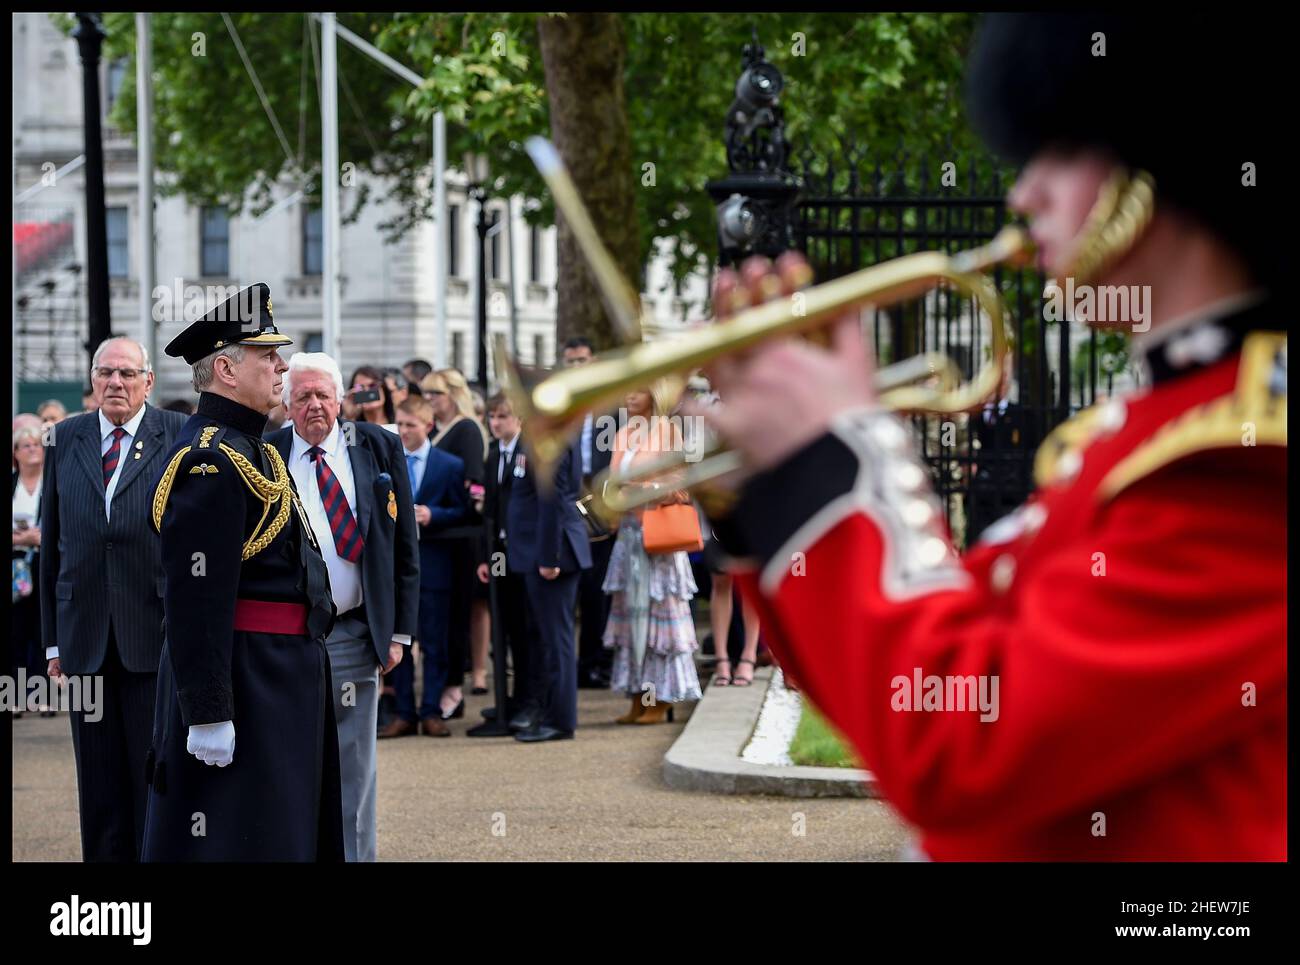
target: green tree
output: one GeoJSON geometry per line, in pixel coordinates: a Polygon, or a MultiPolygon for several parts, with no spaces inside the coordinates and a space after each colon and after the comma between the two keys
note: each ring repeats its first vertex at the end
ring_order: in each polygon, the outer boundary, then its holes
{"type": "MultiPolygon", "coordinates": [[[[569,160],[580,186],[593,191],[594,179],[621,179],[593,214],[624,265],[647,263],[657,239],[667,246],[678,278],[716,260],[715,209],[703,186],[726,173],[723,122],[740,70],[741,47],[756,36],[787,81],[783,102],[789,137],[796,148],[824,156],[847,150],[930,152],[935,164],[963,158],[977,147],[961,115],[961,71],[975,20],[969,13],[653,13],[622,14],[607,46],[577,44],[571,52],[588,63],[549,63],[542,55],[544,23],[591,16],[520,13],[340,13],[338,21],[428,79],[415,89],[343,42],[338,45],[340,160],[381,178],[378,196],[395,201],[398,214],[383,228],[394,239],[431,215],[431,116],[440,109],[448,117],[448,157],[454,165],[470,150],[488,156],[498,194],[523,194],[541,202],[525,216],[535,224],[555,219],[545,188],[521,147],[525,137],[555,128],[549,92],[567,67],[573,78],[596,76],[603,61],[622,59],[626,137],[614,127],[569,160]]],[[[226,21],[219,13],[154,13],[155,149],[162,190],[184,193],[191,201],[264,211],[278,182],[319,195],[318,27],[304,14],[252,13],[229,15],[284,135],[278,136],[242,62],[226,21]],[[204,38],[203,56],[197,55],[195,34],[204,38]]],[[[562,296],[560,330],[600,317],[589,288],[578,285],[562,296]]],[[[135,43],[132,14],[107,14],[105,57],[131,57],[135,43]]],[[[121,130],[135,130],[134,72],[130,70],[112,119],[121,130]]],[[[345,214],[350,221],[375,197],[363,178],[345,214]]],[[[611,101],[612,91],[589,92],[601,104],[611,101]]],[[[594,30],[601,20],[578,22],[594,30]]]]}

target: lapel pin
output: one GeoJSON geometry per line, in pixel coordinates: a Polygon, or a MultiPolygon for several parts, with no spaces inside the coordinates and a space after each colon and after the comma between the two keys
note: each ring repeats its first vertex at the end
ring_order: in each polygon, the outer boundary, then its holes
{"type": "Polygon", "coordinates": [[[135,444],[135,448],[140,451],[143,447],[143,443],[142,440],[137,440],[135,444]]]}

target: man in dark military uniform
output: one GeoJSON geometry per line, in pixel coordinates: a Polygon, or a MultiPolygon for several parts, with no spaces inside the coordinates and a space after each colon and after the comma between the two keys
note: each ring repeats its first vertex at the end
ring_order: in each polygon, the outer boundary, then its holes
{"type": "Polygon", "coordinates": [[[154,493],[152,520],[160,535],[165,588],[165,634],[148,771],[150,789],[142,858],[147,861],[280,860],[343,860],[337,744],[324,639],[335,617],[327,570],[279,452],[262,441],[267,415],[280,399],[285,364],[277,349],[292,342],[274,328],[268,286],[259,283],[237,294],[182,332],[165,350],[193,365],[199,407],[181,431],[154,493]]]}

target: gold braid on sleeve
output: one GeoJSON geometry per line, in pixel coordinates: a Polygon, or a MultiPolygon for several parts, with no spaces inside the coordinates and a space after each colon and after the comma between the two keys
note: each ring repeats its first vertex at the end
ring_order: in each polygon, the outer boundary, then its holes
{"type": "Polygon", "coordinates": [[[161,523],[168,497],[183,458],[190,450],[192,446],[185,446],[176,453],[167,466],[154,493],[152,508],[152,522],[156,531],[161,532],[161,523]]]}

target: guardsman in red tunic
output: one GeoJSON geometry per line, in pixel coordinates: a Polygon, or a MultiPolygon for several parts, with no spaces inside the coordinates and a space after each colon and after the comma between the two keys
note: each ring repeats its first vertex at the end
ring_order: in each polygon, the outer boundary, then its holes
{"type": "MultiPolygon", "coordinates": [[[[1016,15],[989,18],[977,39],[967,86],[975,124],[992,146],[1023,165],[1009,203],[1027,218],[1044,270],[1065,289],[1102,296],[1073,306],[1083,321],[1130,328],[1140,387],[1101,402],[1055,429],[1036,456],[1037,493],[1026,505],[989,528],[964,557],[955,552],[904,423],[873,404],[870,357],[855,316],[836,324],[830,351],[790,339],[720,363],[711,372],[724,403],[700,412],[757,468],[723,527],[745,593],[758,605],[773,651],[811,700],[851,742],[886,797],[919,832],[921,850],[934,860],[1286,859],[1286,313],[1273,296],[1280,279],[1277,197],[1255,183],[1285,183],[1275,161],[1276,127],[1266,118],[1275,59],[1230,19],[1189,17],[1152,24],[1110,15],[1016,15]],[[1118,286],[1136,286],[1147,302],[1123,319],[1102,319],[1101,300],[1118,286]],[[1217,50],[1225,60],[1191,70],[1178,60],[1196,50],[1217,50]]],[[[719,277],[715,309],[791,292],[808,269],[796,254],[774,266],[754,262],[719,277]]]]}

